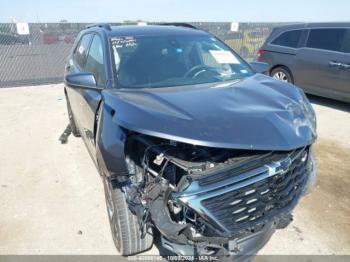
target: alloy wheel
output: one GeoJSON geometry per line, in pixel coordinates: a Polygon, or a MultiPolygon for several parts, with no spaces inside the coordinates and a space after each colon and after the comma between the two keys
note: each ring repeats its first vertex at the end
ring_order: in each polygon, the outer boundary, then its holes
{"type": "Polygon", "coordinates": [[[281,71],[278,71],[274,73],[273,78],[279,80],[283,82],[288,82],[288,78],[286,74],[285,73],[281,71]]]}

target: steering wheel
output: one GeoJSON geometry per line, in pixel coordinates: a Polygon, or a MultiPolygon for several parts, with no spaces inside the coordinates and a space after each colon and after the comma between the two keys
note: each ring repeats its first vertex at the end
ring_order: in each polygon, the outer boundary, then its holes
{"type": "Polygon", "coordinates": [[[212,71],[212,70],[209,66],[203,65],[197,65],[193,67],[186,72],[184,76],[186,78],[188,77],[195,78],[200,75],[200,74],[208,71],[212,71]]]}

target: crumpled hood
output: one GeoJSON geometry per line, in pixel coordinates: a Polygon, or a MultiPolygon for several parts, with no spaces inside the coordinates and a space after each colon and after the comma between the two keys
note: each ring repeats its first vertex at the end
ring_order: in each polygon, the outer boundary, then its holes
{"type": "Polygon", "coordinates": [[[292,85],[281,82],[260,74],[257,74],[242,81],[228,84],[218,84],[133,90],[109,90],[103,92],[105,107],[115,110],[114,120],[122,127],[145,134],[188,143],[213,147],[266,150],[289,150],[309,144],[315,139],[316,134],[305,114],[304,100],[297,88],[292,85]]]}

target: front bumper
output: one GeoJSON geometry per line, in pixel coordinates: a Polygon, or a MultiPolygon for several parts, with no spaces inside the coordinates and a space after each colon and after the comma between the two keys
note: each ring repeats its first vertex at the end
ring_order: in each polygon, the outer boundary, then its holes
{"type": "Polygon", "coordinates": [[[243,237],[262,230],[270,222],[278,223],[280,218],[290,213],[302,195],[305,191],[306,185],[310,178],[310,174],[313,174],[314,161],[310,147],[305,147],[288,153],[278,160],[239,174],[234,175],[232,170],[224,170],[220,173],[216,173],[210,176],[206,176],[192,181],[190,185],[182,192],[173,193],[172,198],[178,201],[198,214],[210,224],[214,226],[222,236],[230,238],[236,238],[243,237]]]}
{"type": "MultiPolygon", "coordinates": [[[[264,229],[260,231],[238,239],[233,240],[231,244],[229,242],[228,246],[231,246],[233,250],[231,252],[229,251],[219,252],[210,256],[213,261],[250,261],[251,257],[257,254],[257,253],[269,240],[277,228],[275,223],[269,223],[265,225],[264,229]]],[[[183,245],[174,243],[168,240],[162,236],[161,241],[162,246],[168,251],[179,256],[189,257],[198,255],[198,252],[193,245],[183,245]]]]}

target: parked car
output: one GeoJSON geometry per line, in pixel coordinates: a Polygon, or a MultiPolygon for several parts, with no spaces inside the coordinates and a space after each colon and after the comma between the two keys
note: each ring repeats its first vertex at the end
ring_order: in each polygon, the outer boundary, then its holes
{"type": "Polygon", "coordinates": [[[55,43],[59,41],[59,36],[56,34],[44,34],[43,37],[43,43],[47,45],[55,43]]]}
{"type": "Polygon", "coordinates": [[[22,35],[6,33],[1,33],[0,31],[0,45],[18,45],[16,44],[24,45],[29,44],[29,37],[26,35],[22,35]]]}
{"type": "Polygon", "coordinates": [[[274,29],[261,48],[258,52],[258,61],[263,61],[271,65],[270,75],[276,79],[296,84],[297,86],[301,87],[308,93],[340,100],[350,102],[350,23],[314,23],[310,24],[300,24],[284,26],[274,29]]]}
{"type": "Polygon", "coordinates": [[[57,43],[61,43],[63,42],[67,44],[71,44],[74,42],[75,38],[73,35],[67,35],[49,34],[44,34],[43,37],[43,43],[48,45],[57,43]]]}
{"type": "Polygon", "coordinates": [[[267,70],[266,64],[258,63],[248,64],[219,39],[208,33],[185,24],[137,26],[110,26],[105,23],[90,26],[79,34],[68,59],[65,76],[65,92],[71,129],[74,135],[82,137],[103,181],[108,215],[115,244],[121,255],[132,255],[151,248],[156,231],[160,236],[160,243],[164,249],[176,254],[192,256],[203,255],[221,256],[222,260],[233,256],[254,254],[266,243],[275,230],[286,227],[292,219],[292,211],[299,199],[310,187],[316,176],[312,146],[316,138],[316,121],[314,111],[302,90],[290,84],[281,82],[259,73],[267,70]]]}

